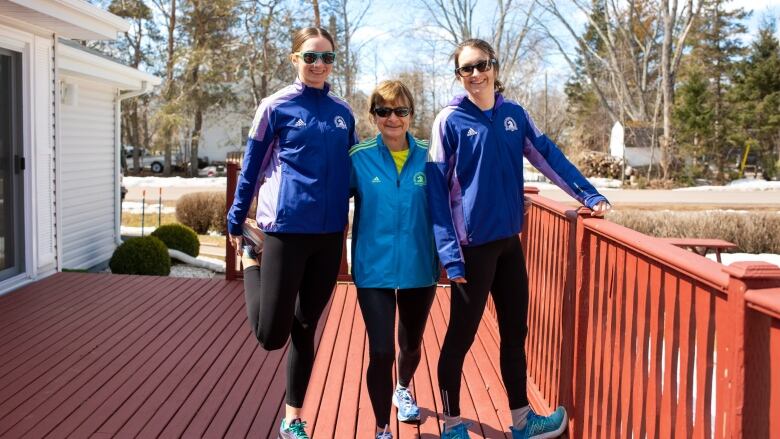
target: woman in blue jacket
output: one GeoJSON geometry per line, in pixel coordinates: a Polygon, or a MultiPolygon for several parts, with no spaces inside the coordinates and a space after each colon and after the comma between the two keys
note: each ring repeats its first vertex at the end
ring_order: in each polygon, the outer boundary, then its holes
{"type": "Polygon", "coordinates": [[[445,417],[444,438],[468,438],[467,427],[460,419],[459,394],[464,358],[474,339],[489,293],[495,302],[500,336],[500,364],[513,421],[510,430],[514,439],[556,437],[566,429],[567,417],[564,408],[560,407],[549,417],[538,416],[531,411],[526,392],[526,360],[524,348],[527,331],[528,282],[523,251],[518,235],[522,228],[523,214],[523,156],[570,195],[593,210],[593,215],[604,215],[611,206],[566,158],[551,140],[538,129],[524,108],[502,96],[503,86],[497,78],[499,69],[496,53],[487,42],[472,38],[461,43],[454,51],[455,73],[467,94],[456,98],[438,114],[433,127],[427,167],[428,191],[438,253],[452,286],[450,321],[444,340],[438,365],[438,377],[445,417]]]}
{"type": "Polygon", "coordinates": [[[427,144],[414,138],[408,131],[415,110],[411,92],[399,81],[385,81],[380,83],[371,95],[369,112],[380,132],[375,138],[354,146],[350,151],[352,162],[352,185],[355,196],[355,212],[352,231],[352,271],[369,340],[369,363],[366,374],[367,387],[376,419],[377,439],[392,439],[388,429],[391,402],[397,406],[399,421],[416,421],[420,419],[419,410],[408,387],[420,360],[422,338],[427,318],[434,296],[438,271],[431,223],[427,202],[425,167],[428,151],[427,144]],[[392,370],[395,354],[394,332],[396,307],[399,315],[398,336],[400,351],[398,357],[398,383],[393,391],[392,370]]]}
{"type": "Polygon", "coordinates": [[[288,358],[286,392],[286,411],[279,433],[282,439],[308,438],[299,416],[312,370],[314,355],[314,336],[319,318],[329,300],[338,275],[348,211],[350,163],[348,149],[357,142],[354,117],[347,103],[330,92],[326,80],[332,71],[335,58],[333,38],[322,28],[303,28],[294,35],[291,61],[297,71],[297,81],[263,100],[256,111],[233,203],[228,214],[228,229],[233,247],[243,250],[245,296],[249,322],[262,347],[268,350],[281,349],[291,337],[288,358]],[[245,221],[252,199],[257,196],[257,230],[246,230],[245,221]],[[258,264],[256,253],[260,243],[252,236],[263,236],[263,264],[258,264]]]}

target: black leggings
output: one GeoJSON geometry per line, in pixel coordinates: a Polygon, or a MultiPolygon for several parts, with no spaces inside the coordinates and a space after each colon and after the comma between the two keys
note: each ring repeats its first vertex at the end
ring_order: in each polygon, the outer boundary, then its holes
{"type": "Polygon", "coordinates": [[[524,347],[527,332],[528,282],[524,256],[519,238],[515,236],[472,247],[462,248],[465,261],[467,284],[451,283],[451,304],[449,324],[442,347],[438,365],[438,377],[445,416],[460,416],[459,395],[464,359],[473,342],[490,292],[494,300],[500,336],[500,362],[502,378],[507,391],[510,409],[515,409],[528,405],[526,389],[526,359],[524,347]]]}
{"type": "Polygon", "coordinates": [[[341,261],[343,232],[326,234],[302,234],[270,233],[266,234],[261,265],[248,267],[244,271],[244,284],[249,324],[262,347],[268,351],[283,348],[290,336],[291,345],[288,353],[286,399],[288,405],[298,408],[302,407],[314,360],[314,337],[318,321],[331,296],[337,277],[341,261]]]}
{"type": "Polygon", "coordinates": [[[369,342],[369,363],[366,374],[367,386],[375,416],[377,426],[382,427],[388,425],[393,391],[392,376],[392,368],[395,355],[394,331],[396,303],[399,317],[398,340],[400,350],[398,358],[398,383],[407,388],[421,359],[421,343],[429,311],[435,295],[436,285],[427,287],[397,290],[388,289],[358,288],[358,300],[366,326],[369,342]]]}

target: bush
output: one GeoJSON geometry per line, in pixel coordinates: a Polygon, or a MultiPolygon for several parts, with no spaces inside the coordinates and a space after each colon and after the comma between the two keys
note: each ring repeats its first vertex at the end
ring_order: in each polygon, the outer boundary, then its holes
{"type": "Polygon", "coordinates": [[[130,238],[122,244],[115,250],[109,263],[112,273],[123,274],[168,276],[170,272],[171,263],[167,248],[161,240],[153,236],[148,236],[137,238],[130,238]]]}
{"type": "Polygon", "coordinates": [[[706,238],[721,239],[735,243],[738,247],[737,252],[752,253],[780,253],[780,214],[774,213],[708,211],[657,211],[627,210],[611,212],[607,218],[616,223],[648,235],[657,237],[688,238],[706,238]]]}
{"type": "MultiPolygon", "coordinates": [[[[225,193],[217,192],[197,192],[182,196],[177,202],[176,207],[176,216],[178,221],[191,228],[198,234],[205,234],[212,230],[221,233],[226,233],[226,198],[225,193]]],[[[254,217],[255,213],[255,205],[254,202],[247,217],[254,217]]]]}
{"type": "Polygon", "coordinates": [[[199,249],[200,245],[197,234],[191,228],[181,224],[174,223],[161,226],[154,231],[151,235],[156,237],[162,241],[169,249],[173,249],[181,251],[193,257],[197,257],[199,253],[199,249]]]}

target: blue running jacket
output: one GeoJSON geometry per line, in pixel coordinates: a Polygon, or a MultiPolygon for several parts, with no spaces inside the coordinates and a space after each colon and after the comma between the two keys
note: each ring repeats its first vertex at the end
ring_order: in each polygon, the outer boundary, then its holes
{"type": "Polygon", "coordinates": [[[361,288],[416,288],[434,285],[438,277],[438,262],[436,256],[431,219],[429,214],[426,190],[427,181],[425,171],[428,149],[427,143],[415,139],[407,133],[410,148],[408,156],[399,175],[389,150],[382,142],[381,135],[351,148],[350,153],[352,161],[352,184],[356,199],[352,231],[352,272],[355,285],[361,288]]]}
{"type": "Polygon", "coordinates": [[[263,99],[258,108],[251,128],[241,173],[236,189],[234,202],[228,213],[228,232],[235,236],[239,236],[254,195],[258,198],[256,219],[259,227],[266,232],[301,233],[329,233],[343,231],[347,223],[350,167],[349,148],[358,142],[353,114],[348,104],[330,92],[328,83],[323,89],[311,88],[296,79],[294,83],[263,99]]]}
{"type": "Polygon", "coordinates": [[[549,179],[578,201],[592,209],[599,201],[606,200],[570,162],[551,140],[538,129],[525,109],[517,103],[505,100],[501,94],[497,94],[491,118],[464,96],[457,97],[438,114],[434,122],[426,169],[429,199],[438,253],[449,279],[466,276],[461,246],[475,246],[518,234],[522,230],[523,214],[523,156],[549,179]]]}

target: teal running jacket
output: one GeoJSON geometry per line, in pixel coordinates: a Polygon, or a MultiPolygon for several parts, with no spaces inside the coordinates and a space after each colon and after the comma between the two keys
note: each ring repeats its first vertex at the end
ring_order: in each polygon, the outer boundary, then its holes
{"type": "Polygon", "coordinates": [[[428,143],[415,139],[407,133],[410,148],[408,157],[399,175],[389,150],[383,143],[380,134],[375,138],[353,146],[350,151],[352,165],[351,186],[355,199],[355,209],[352,230],[352,273],[355,284],[360,288],[415,288],[433,285],[438,277],[438,269],[431,217],[428,210],[425,169],[428,152],[428,143]]]}

